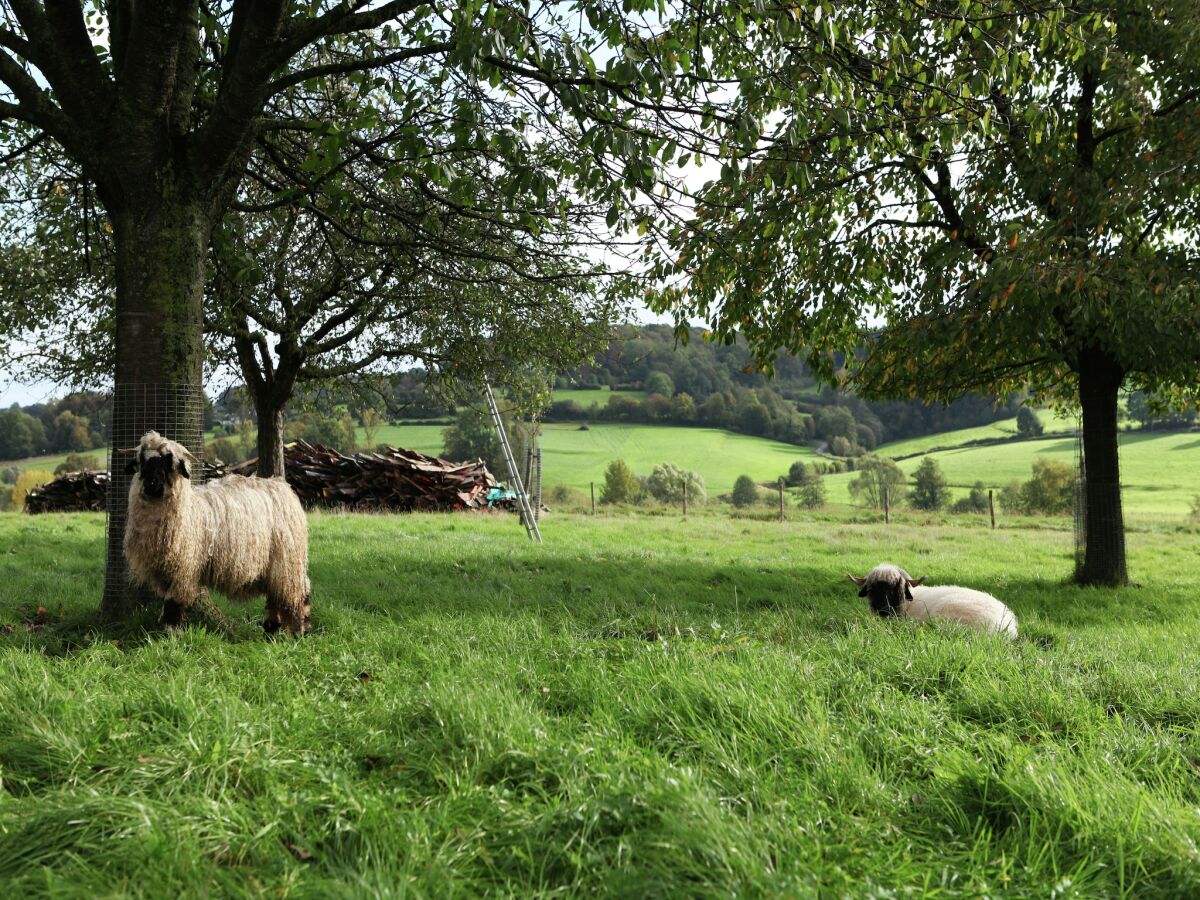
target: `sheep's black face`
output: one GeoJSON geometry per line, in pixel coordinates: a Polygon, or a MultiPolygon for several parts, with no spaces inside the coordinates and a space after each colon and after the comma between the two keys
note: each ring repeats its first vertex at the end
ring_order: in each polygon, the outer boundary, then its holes
{"type": "Polygon", "coordinates": [[[912,592],[907,583],[876,582],[864,586],[859,593],[859,597],[867,597],[872,612],[881,617],[896,617],[900,615],[903,608],[903,602],[913,600],[912,592]]]}
{"type": "Polygon", "coordinates": [[[186,477],[186,464],[182,461],[176,462],[172,456],[157,456],[140,463],[138,468],[142,479],[142,493],[146,496],[153,499],[161,499],[164,495],[166,488],[172,484],[175,478],[179,475],[186,477]]]}

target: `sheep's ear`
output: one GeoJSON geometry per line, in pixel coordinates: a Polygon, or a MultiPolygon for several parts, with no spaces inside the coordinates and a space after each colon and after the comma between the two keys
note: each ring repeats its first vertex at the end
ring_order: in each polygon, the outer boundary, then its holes
{"type": "Polygon", "coordinates": [[[125,468],[125,473],[127,476],[131,476],[139,470],[140,466],[137,457],[128,463],[125,468]]]}
{"type": "Polygon", "coordinates": [[[847,572],[847,577],[853,582],[860,587],[864,585],[866,581],[866,577],[858,577],[851,574],[847,572]]]}
{"type": "Polygon", "coordinates": [[[908,583],[910,587],[914,587],[919,586],[923,584],[927,578],[927,576],[922,576],[921,578],[913,580],[914,579],[909,579],[908,583]]]}
{"type": "Polygon", "coordinates": [[[190,471],[185,460],[184,459],[180,459],[177,464],[179,474],[186,478],[190,478],[190,471]]]}

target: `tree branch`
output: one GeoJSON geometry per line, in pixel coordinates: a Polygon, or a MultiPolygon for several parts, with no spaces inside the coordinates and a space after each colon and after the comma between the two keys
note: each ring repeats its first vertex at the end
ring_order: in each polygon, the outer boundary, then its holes
{"type": "Polygon", "coordinates": [[[288,88],[302,83],[308,80],[329,75],[353,73],[382,67],[407,60],[448,52],[456,47],[454,42],[444,42],[421,47],[409,48],[381,56],[353,60],[341,63],[332,63],[300,70],[271,82],[266,88],[267,96],[272,96],[288,88]]]}

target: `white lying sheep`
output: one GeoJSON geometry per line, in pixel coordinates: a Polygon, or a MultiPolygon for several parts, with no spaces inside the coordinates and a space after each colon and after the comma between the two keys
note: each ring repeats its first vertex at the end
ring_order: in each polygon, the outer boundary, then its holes
{"type": "Polygon", "coordinates": [[[164,601],[164,624],[177,627],[203,588],[213,588],[235,598],[266,594],[265,631],[270,635],[282,628],[296,637],[308,631],[311,589],[307,573],[307,519],[295,493],[283,479],[233,476],[192,488],[188,463],[195,459],[183,446],[152,431],[145,434],[138,447],[130,493],[124,547],[132,578],[154,590],[164,601]]]}
{"type": "Polygon", "coordinates": [[[936,619],[951,621],[984,632],[1003,634],[1013,640],[1018,636],[1017,619],[1011,609],[990,594],[959,586],[924,586],[925,577],[914,580],[902,569],[892,564],[879,564],[864,577],[848,576],[860,589],[859,596],[868,598],[872,612],[882,617],[909,618],[919,622],[936,619]]]}

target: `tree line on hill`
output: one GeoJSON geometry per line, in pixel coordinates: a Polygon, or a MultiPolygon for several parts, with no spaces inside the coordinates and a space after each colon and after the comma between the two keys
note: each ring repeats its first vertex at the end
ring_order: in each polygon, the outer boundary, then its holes
{"type": "Polygon", "coordinates": [[[716,427],[798,444],[816,439],[826,442],[834,456],[853,456],[873,450],[883,442],[987,424],[1016,414],[1022,403],[1017,392],[998,398],[971,393],[948,404],[932,404],[917,400],[870,401],[818,384],[800,356],[778,352],[771,377],[761,372],[744,342],[719,343],[706,341],[700,329],[690,329],[686,342],[676,340],[676,332],[665,325],[624,326],[592,363],[565,371],[556,379],[556,388],[635,390],[646,392],[644,399],[614,393],[604,404],[583,405],[572,399],[555,400],[544,415],[547,421],[597,420],[716,427]]]}

